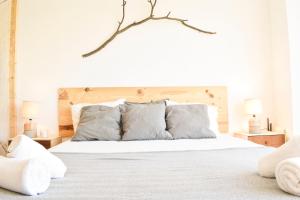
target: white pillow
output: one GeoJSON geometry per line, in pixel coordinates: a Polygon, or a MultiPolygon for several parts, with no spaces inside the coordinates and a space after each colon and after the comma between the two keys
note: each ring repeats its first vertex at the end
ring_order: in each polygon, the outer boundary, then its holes
{"type": "Polygon", "coordinates": [[[75,132],[78,126],[80,120],[81,110],[83,107],[93,105],[101,105],[111,107],[115,107],[121,104],[125,104],[123,103],[127,100],[123,99],[117,99],[119,100],[109,102],[105,102],[93,104],[89,103],[83,103],[75,104],[71,106],[72,120],[74,131],[75,132]]]}
{"type": "MultiPolygon", "coordinates": [[[[211,105],[207,105],[208,107],[208,116],[210,124],[210,125],[209,129],[213,131],[214,133],[219,134],[218,117],[218,108],[215,106],[211,105]]],[[[168,100],[166,100],[166,102],[167,106],[176,105],[185,105],[200,104],[204,104],[202,103],[182,103],[174,101],[168,100]]]]}

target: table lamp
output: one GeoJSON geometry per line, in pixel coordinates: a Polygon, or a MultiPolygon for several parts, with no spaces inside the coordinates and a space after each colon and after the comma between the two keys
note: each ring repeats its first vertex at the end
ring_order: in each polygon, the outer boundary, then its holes
{"type": "Polygon", "coordinates": [[[250,117],[248,124],[249,124],[249,133],[253,134],[257,134],[260,133],[261,129],[260,128],[260,121],[261,120],[257,119],[256,115],[261,113],[262,111],[262,104],[260,99],[246,99],[245,102],[245,110],[246,114],[251,115],[251,119],[250,117]]]}
{"type": "Polygon", "coordinates": [[[35,118],[37,118],[38,112],[38,103],[33,101],[23,101],[22,107],[22,111],[24,119],[25,119],[24,128],[24,134],[32,138],[36,137],[37,135],[37,127],[35,122],[34,121],[35,118]]]}

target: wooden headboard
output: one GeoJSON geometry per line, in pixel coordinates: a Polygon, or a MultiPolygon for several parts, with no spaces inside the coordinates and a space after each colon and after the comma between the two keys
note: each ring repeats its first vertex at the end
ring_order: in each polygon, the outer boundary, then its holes
{"type": "Polygon", "coordinates": [[[69,137],[74,134],[71,115],[71,105],[79,103],[96,103],[116,100],[117,99],[124,98],[129,101],[140,102],[145,102],[153,100],[169,99],[180,102],[195,102],[214,105],[218,107],[219,115],[218,121],[220,132],[226,133],[228,130],[227,89],[221,86],[210,86],[206,87],[201,87],[111,87],[89,88],[62,88],[58,90],[58,108],[59,130],[60,136],[65,137],[69,137]]]}

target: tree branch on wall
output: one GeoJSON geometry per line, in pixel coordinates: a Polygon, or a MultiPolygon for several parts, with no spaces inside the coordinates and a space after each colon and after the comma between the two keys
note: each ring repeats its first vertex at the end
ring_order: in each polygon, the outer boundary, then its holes
{"type": "Polygon", "coordinates": [[[126,0],[123,0],[122,7],[122,17],[120,21],[119,20],[117,28],[116,30],[111,37],[110,37],[103,43],[100,46],[94,50],[82,55],[82,57],[87,57],[92,55],[100,51],[105,47],[115,38],[120,34],[135,26],[137,26],[151,20],[168,20],[177,22],[186,27],[193,30],[201,33],[210,34],[216,34],[216,32],[207,31],[196,27],[191,25],[187,23],[188,20],[175,17],[171,17],[171,12],[170,12],[164,16],[158,17],[157,18],[154,14],[154,10],[157,2],[157,0],[148,0],[148,4],[149,3],[151,8],[149,16],[139,21],[135,21],[132,23],[122,28],[121,27],[124,21],[125,15],[126,0]]]}

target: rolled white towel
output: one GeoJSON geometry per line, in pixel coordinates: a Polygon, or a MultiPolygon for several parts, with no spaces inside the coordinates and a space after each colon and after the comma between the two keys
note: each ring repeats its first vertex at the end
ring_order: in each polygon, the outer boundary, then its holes
{"type": "Polygon", "coordinates": [[[10,144],[7,149],[8,153],[8,157],[13,157],[21,159],[25,159],[39,156],[40,155],[46,151],[46,149],[41,145],[30,138],[24,135],[17,135],[17,136],[13,138],[10,144]]]}
{"type": "Polygon", "coordinates": [[[67,169],[65,165],[62,161],[62,160],[57,157],[44,148],[44,147],[30,138],[24,135],[19,135],[12,139],[10,146],[9,144],[8,150],[7,157],[13,158],[24,159],[29,159],[34,158],[39,159],[43,162],[50,172],[51,176],[51,178],[60,178],[64,177],[64,175],[67,169]]]}
{"type": "Polygon", "coordinates": [[[271,153],[261,158],[258,162],[258,172],[261,176],[270,178],[274,178],[275,176],[275,170],[278,163],[288,158],[296,157],[300,157],[300,136],[295,136],[288,141],[288,142],[276,149],[271,153]]]}
{"type": "Polygon", "coordinates": [[[51,176],[50,178],[50,173],[43,163],[37,159],[22,160],[11,158],[7,158],[0,156],[0,187],[13,191],[27,195],[36,195],[45,192],[48,188],[50,184],[51,176]]]}
{"type": "Polygon", "coordinates": [[[277,165],[275,175],[276,173],[276,178],[278,186],[284,191],[294,195],[300,196],[300,157],[293,157],[295,158],[290,158],[282,161],[277,165]]]}

